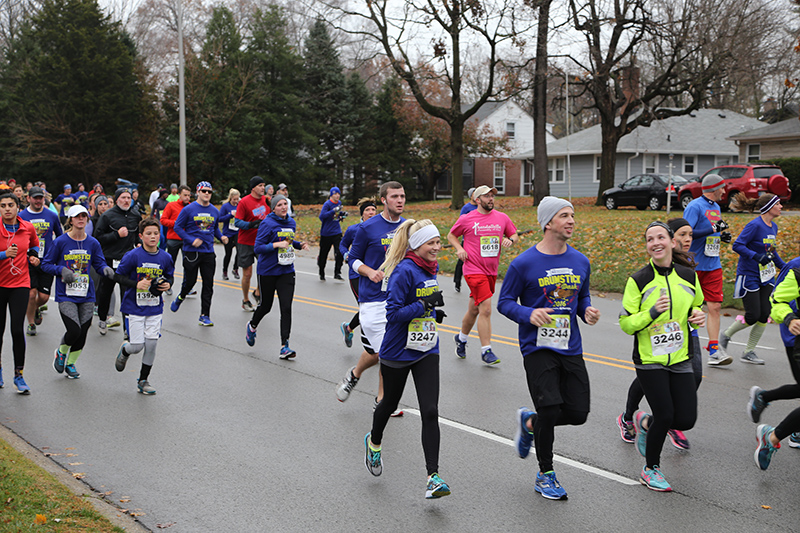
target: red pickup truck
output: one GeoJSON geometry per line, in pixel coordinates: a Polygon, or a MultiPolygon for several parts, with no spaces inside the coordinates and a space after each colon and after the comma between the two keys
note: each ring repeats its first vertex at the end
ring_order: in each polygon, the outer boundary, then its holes
{"type": "Polygon", "coordinates": [[[774,193],[784,202],[789,200],[791,196],[789,181],[778,166],[759,164],[734,164],[712,168],[696,181],[691,181],[679,189],[678,193],[681,206],[685,208],[688,203],[702,194],[701,182],[704,177],[709,174],[717,174],[725,180],[725,193],[719,204],[723,210],[727,210],[730,198],[740,192],[751,198],[756,198],[765,193],[774,193]]]}

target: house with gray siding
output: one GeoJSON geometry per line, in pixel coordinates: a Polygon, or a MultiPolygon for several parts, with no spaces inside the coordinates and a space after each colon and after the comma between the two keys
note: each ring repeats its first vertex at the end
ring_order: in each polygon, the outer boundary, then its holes
{"type": "MultiPolygon", "coordinates": [[[[648,127],[639,127],[621,139],[618,145],[615,172],[615,186],[635,175],[649,173],[675,174],[690,178],[697,177],[715,166],[739,162],[739,148],[730,137],[765,125],[759,120],[726,110],[700,109],[688,115],[673,117],[654,122],[648,127]]],[[[596,125],[547,144],[548,158],[548,177],[551,194],[560,197],[592,197],[598,195],[601,155],[601,125],[596,125]]],[[[533,152],[518,156],[524,160],[524,184],[529,191],[533,170],[533,152]]]]}

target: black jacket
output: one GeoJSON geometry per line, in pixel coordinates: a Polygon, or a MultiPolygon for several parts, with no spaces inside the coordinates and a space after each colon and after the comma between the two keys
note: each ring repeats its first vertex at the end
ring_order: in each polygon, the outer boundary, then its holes
{"type": "Polygon", "coordinates": [[[94,236],[100,243],[107,263],[111,266],[113,260],[120,260],[124,254],[134,248],[139,241],[138,232],[138,226],[141,216],[137,208],[132,206],[128,211],[124,211],[115,205],[100,216],[94,228],[94,236]],[[124,238],[119,237],[118,230],[124,226],[128,228],[128,235],[124,238]]]}

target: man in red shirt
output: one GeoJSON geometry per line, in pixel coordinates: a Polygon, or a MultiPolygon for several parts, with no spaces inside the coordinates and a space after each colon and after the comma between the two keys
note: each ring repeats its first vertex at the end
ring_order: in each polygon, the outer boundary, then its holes
{"type": "Polygon", "coordinates": [[[191,202],[191,190],[188,186],[182,185],[179,189],[179,199],[169,203],[165,207],[161,216],[161,223],[167,230],[167,251],[173,259],[174,264],[177,264],[177,256],[182,247],[183,242],[178,234],[174,231],[174,225],[182,209],[191,202]]]}
{"type": "MultiPolygon", "coordinates": [[[[260,176],[255,176],[250,179],[249,185],[251,190],[250,194],[241,199],[237,206],[234,224],[239,228],[237,248],[239,265],[242,269],[241,283],[243,296],[242,309],[252,313],[255,309],[249,298],[250,282],[252,275],[255,259],[254,246],[259,224],[271,211],[265,195],[265,182],[260,176]]],[[[253,292],[257,305],[260,304],[261,296],[257,285],[253,292]]]]}

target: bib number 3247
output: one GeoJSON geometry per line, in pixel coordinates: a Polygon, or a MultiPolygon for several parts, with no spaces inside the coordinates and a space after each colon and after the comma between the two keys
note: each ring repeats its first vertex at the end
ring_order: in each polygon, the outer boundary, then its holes
{"type": "Polygon", "coordinates": [[[434,318],[428,317],[426,318],[415,318],[409,324],[407,332],[407,339],[406,348],[422,352],[426,352],[434,348],[438,341],[438,334],[437,325],[434,318]]]}

